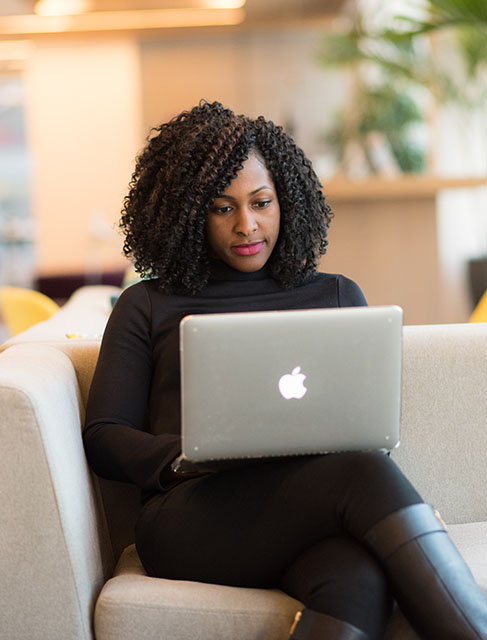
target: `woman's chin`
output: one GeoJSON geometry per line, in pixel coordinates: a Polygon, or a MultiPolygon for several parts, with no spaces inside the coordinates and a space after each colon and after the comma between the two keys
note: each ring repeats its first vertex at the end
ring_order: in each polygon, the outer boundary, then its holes
{"type": "Polygon", "coordinates": [[[243,257],[242,256],[234,257],[230,260],[226,261],[229,265],[238,270],[244,272],[254,272],[259,270],[264,267],[268,260],[268,256],[259,255],[243,257]]]}

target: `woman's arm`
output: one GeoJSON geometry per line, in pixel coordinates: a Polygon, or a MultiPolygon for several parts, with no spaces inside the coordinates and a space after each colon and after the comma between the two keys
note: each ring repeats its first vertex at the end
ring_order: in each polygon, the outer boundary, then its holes
{"type": "Polygon", "coordinates": [[[105,478],[133,483],[145,490],[161,490],[161,470],[169,465],[180,452],[180,438],[176,435],[166,434],[154,436],[144,430],[153,369],[151,331],[151,304],[145,285],[141,283],[126,290],[117,301],[106,327],[89,395],[83,439],[88,460],[95,473],[105,478]]]}
{"type": "Polygon", "coordinates": [[[337,287],[338,307],[367,306],[367,301],[360,287],[352,280],[340,274],[337,279],[337,287]]]}

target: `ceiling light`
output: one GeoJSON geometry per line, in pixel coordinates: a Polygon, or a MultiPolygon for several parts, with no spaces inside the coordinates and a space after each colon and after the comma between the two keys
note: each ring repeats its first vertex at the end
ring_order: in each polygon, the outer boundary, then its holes
{"type": "Polygon", "coordinates": [[[237,9],[241,8],[246,4],[246,0],[204,0],[203,4],[206,8],[219,9],[237,9]]]}
{"type": "Polygon", "coordinates": [[[42,16],[53,16],[74,15],[81,14],[87,11],[91,8],[91,2],[88,0],[38,0],[35,5],[34,10],[35,14],[42,16]]]}
{"type": "Polygon", "coordinates": [[[123,11],[90,11],[76,15],[21,15],[0,17],[0,36],[9,35],[72,32],[87,32],[125,30],[198,27],[232,25],[237,25],[245,20],[245,11],[241,9],[189,9],[178,9],[141,10],[123,11]]]}

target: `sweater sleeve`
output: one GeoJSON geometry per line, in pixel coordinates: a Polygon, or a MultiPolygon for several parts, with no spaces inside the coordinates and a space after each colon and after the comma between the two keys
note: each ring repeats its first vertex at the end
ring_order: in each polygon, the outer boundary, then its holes
{"type": "Polygon", "coordinates": [[[146,491],[161,490],[161,473],[180,452],[180,436],[169,434],[153,435],[144,430],[152,373],[151,310],[149,297],[145,286],[141,282],[122,293],[113,310],[106,327],[88,399],[83,437],[86,454],[90,465],[97,475],[108,479],[134,483],[146,491]]]}
{"type": "Polygon", "coordinates": [[[367,301],[360,287],[352,280],[342,275],[338,276],[337,286],[338,304],[339,307],[367,306],[367,301]]]}

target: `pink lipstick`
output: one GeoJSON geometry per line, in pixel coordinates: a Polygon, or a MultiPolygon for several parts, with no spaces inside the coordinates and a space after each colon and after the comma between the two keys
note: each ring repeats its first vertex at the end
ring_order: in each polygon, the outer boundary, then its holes
{"type": "Polygon", "coordinates": [[[258,242],[248,243],[240,245],[236,245],[231,247],[234,252],[241,256],[251,256],[255,255],[259,253],[263,247],[264,243],[262,240],[258,242]]]}

